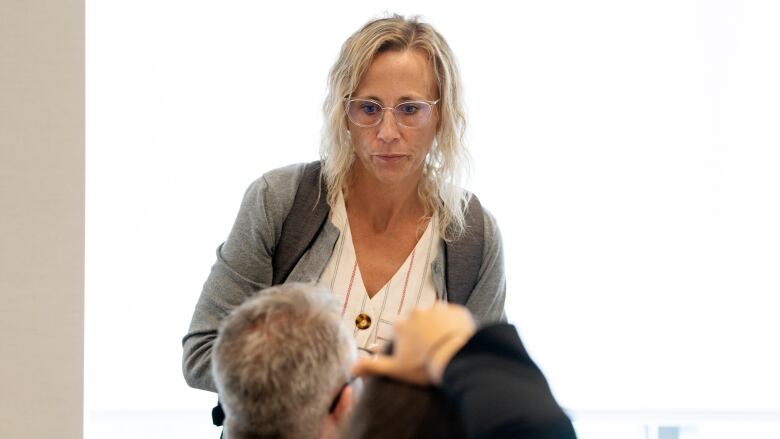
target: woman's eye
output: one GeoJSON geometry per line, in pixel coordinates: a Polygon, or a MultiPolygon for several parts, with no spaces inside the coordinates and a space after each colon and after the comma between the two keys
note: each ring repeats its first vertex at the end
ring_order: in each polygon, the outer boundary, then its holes
{"type": "Polygon", "coordinates": [[[365,103],[361,105],[361,109],[364,113],[369,114],[374,114],[378,112],[379,110],[379,106],[375,104],[369,103],[365,103]]]}
{"type": "Polygon", "coordinates": [[[403,104],[399,105],[400,109],[401,112],[406,115],[411,115],[417,113],[420,109],[418,104],[408,103],[403,104]]]}

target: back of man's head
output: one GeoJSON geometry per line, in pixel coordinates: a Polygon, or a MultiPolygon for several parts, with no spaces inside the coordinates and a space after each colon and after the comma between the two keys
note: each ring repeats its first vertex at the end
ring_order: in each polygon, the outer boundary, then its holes
{"type": "Polygon", "coordinates": [[[375,375],[365,378],[365,386],[360,402],[355,408],[342,436],[342,439],[358,439],[362,438],[383,439],[412,438],[439,439],[466,439],[467,433],[459,409],[443,394],[436,388],[413,385],[390,378],[375,375]]]}
{"type": "Polygon", "coordinates": [[[222,323],[212,355],[212,370],[225,414],[225,430],[229,439],[263,437],[294,438],[314,438],[319,436],[336,389],[348,380],[350,366],[354,358],[354,342],[351,335],[341,323],[335,298],[329,291],[310,285],[292,283],[266,289],[236,308],[222,323]]]}

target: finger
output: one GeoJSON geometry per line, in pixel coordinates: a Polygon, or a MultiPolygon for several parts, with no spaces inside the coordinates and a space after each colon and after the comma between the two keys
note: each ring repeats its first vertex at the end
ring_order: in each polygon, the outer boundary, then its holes
{"type": "Polygon", "coordinates": [[[402,318],[395,320],[394,326],[394,330],[396,334],[402,334],[405,332],[408,325],[408,320],[403,318],[402,318]]]}
{"type": "Polygon", "coordinates": [[[358,360],[352,367],[352,374],[359,376],[363,376],[371,374],[382,375],[394,377],[395,375],[393,365],[394,362],[391,357],[381,354],[369,359],[366,358],[358,360]]]}
{"type": "Polygon", "coordinates": [[[359,360],[353,367],[352,374],[356,376],[363,376],[370,375],[383,376],[415,385],[424,386],[431,384],[431,380],[426,374],[424,369],[415,368],[409,369],[404,367],[392,357],[387,356],[383,356],[372,360],[359,360]]]}

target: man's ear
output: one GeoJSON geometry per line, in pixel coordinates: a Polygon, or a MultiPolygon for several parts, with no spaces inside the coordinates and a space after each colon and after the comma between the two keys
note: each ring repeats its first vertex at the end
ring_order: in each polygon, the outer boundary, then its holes
{"type": "Polygon", "coordinates": [[[336,424],[340,425],[346,421],[352,408],[354,395],[352,386],[348,385],[343,390],[336,406],[333,412],[328,416],[331,416],[336,424]]]}

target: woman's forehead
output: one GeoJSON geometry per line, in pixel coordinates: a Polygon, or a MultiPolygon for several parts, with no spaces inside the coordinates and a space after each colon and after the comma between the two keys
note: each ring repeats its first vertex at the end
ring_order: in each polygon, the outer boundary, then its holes
{"type": "Polygon", "coordinates": [[[357,89],[353,95],[357,97],[370,98],[385,103],[392,101],[415,99],[432,100],[437,98],[437,88],[432,64],[424,52],[417,50],[406,50],[384,52],[376,56],[361,79],[357,89]]]}

